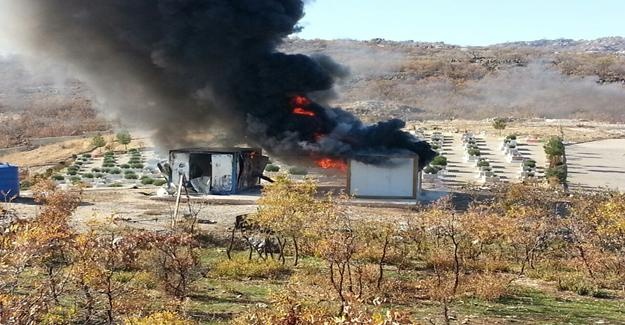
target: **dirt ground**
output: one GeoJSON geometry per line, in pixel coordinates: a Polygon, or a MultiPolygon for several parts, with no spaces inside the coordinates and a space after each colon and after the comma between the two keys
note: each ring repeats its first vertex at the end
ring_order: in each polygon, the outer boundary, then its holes
{"type": "MultiPolygon", "coordinates": [[[[443,131],[450,141],[445,147],[445,153],[449,159],[449,171],[440,184],[425,184],[426,188],[439,197],[459,186],[474,181],[476,168],[462,160],[461,132],[466,128],[482,138],[483,150],[499,175],[506,181],[516,181],[519,168],[518,164],[507,163],[499,148],[504,135],[515,133],[519,135],[519,146],[525,156],[537,160],[539,166],[546,164],[539,138],[549,135],[559,135],[561,125],[567,140],[577,139],[583,142],[567,145],[572,187],[579,189],[602,187],[625,190],[625,139],[613,139],[625,136],[625,125],[613,125],[574,121],[535,121],[513,122],[502,132],[493,130],[490,121],[454,121],[449,123],[433,122],[415,124],[414,128],[426,128],[428,134],[435,128],[443,131]],[[588,142],[590,139],[605,139],[601,141],[588,142]]],[[[83,226],[92,220],[105,221],[111,218],[123,224],[144,229],[166,229],[170,224],[174,205],[172,201],[154,200],[155,188],[142,188],[136,189],[85,189],[83,197],[84,204],[76,212],[75,221],[77,226],[83,226]]],[[[87,152],[99,153],[93,150],[88,139],[82,139],[44,146],[31,151],[16,153],[0,157],[0,161],[15,164],[24,169],[41,170],[70,159],[72,155],[87,152]]],[[[222,233],[232,226],[237,215],[250,213],[257,210],[253,199],[234,204],[221,200],[213,200],[208,203],[192,202],[190,214],[188,204],[183,204],[180,210],[181,216],[197,213],[201,228],[222,233]]],[[[363,202],[357,202],[349,208],[356,214],[364,218],[395,217],[403,215],[412,206],[404,202],[395,206],[373,205],[363,202]]],[[[313,170],[310,175],[318,179],[322,187],[338,189],[345,185],[345,176],[338,174],[324,174],[313,170]]],[[[24,192],[24,198],[8,206],[25,215],[32,215],[38,207],[28,197],[28,192],[24,192]]],[[[130,147],[142,147],[151,146],[149,139],[141,138],[133,141],[130,147]]],[[[113,150],[123,150],[122,146],[117,145],[113,150]]]]}
{"type": "Polygon", "coordinates": [[[600,140],[618,138],[625,138],[625,124],[611,124],[598,122],[577,120],[557,120],[528,119],[509,122],[505,130],[499,131],[494,129],[492,125],[492,121],[485,120],[479,121],[461,120],[445,121],[426,121],[422,122],[408,123],[408,128],[424,128],[427,130],[437,129],[448,132],[455,133],[460,133],[466,130],[475,133],[483,133],[487,135],[496,137],[511,134],[516,134],[520,136],[537,139],[542,139],[551,136],[564,134],[565,141],[577,143],[600,140]]]}
{"type": "MultiPolygon", "coordinates": [[[[112,146],[108,149],[93,149],[90,138],[84,139],[72,140],[43,146],[27,151],[17,152],[5,155],[0,155],[0,162],[8,163],[19,166],[24,171],[28,170],[32,173],[39,173],[62,162],[69,160],[74,155],[85,153],[92,153],[95,155],[100,155],[105,151],[110,149],[116,151],[125,150],[124,146],[114,142],[114,135],[107,135],[103,137],[112,146]]],[[[128,149],[135,148],[142,148],[150,144],[149,139],[143,138],[136,138],[128,145],[128,149]]]]}

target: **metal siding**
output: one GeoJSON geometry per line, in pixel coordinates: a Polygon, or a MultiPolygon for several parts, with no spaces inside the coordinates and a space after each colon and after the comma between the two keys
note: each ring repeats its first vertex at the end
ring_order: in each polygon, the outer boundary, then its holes
{"type": "Polygon", "coordinates": [[[19,178],[19,171],[18,167],[4,164],[0,164],[0,201],[6,202],[19,196],[20,185],[19,178]]]}
{"type": "Polygon", "coordinates": [[[351,161],[350,166],[349,185],[350,195],[360,197],[399,198],[416,198],[416,177],[415,158],[391,158],[389,164],[379,165],[371,165],[356,161],[351,161]]]}
{"type": "Polygon", "coordinates": [[[211,192],[218,194],[233,194],[236,177],[234,165],[234,156],[231,154],[216,154],[212,156],[212,167],[211,192]]]}
{"type": "Polygon", "coordinates": [[[189,173],[190,163],[189,165],[190,153],[181,153],[177,152],[175,153],[171,153],[170,161],[172,162],[171,166],[172,170],[172,183],[176,185],[179,184],[180,174],[183,174],[189,181],[189,173]]]}

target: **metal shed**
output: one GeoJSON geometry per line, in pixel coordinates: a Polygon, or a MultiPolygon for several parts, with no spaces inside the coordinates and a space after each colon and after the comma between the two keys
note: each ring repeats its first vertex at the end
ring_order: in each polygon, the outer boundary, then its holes
{"type": "Polygon", "coordinates": [[[394,156],[368,156],[358,160],[353,159],[349,161],[348,174],[348,193],[352,196],[359,198],[392,199],[418,199],[421,189],[421,175],[419,165],[419,157],[416,155],[396,155],[394,156]],[[377,163],[367,163],[362,161],[374,161],[377,163]]]}
{"type": "Polygon", "coordinates": [[[240,193],[259,186],[264,169],[268,162],[268,158],[262,155],[262,149],[244,148],[189,148],[170,151],[169,162],[171,169],[170,181],[174,184],[179,184],[181,177],[186,187],[200,194],[211,194],[224,195],[240,193]]]}

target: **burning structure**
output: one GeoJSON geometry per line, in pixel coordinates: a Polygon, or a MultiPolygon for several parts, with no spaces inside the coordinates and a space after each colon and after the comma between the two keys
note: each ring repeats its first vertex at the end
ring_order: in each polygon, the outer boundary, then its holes
{"type": "Polygon", "coordinates": [[[421,175],[419,165],[419,157],[416,155],[395,155],[391,156],[379,156],[376,158],[384,161],[380,163],[367,163],[362,161],[371,160],[372,156],[366,159],[354,160],[350,160],[348,172],[347,186],[349,195],[358,198],[411,199],[417,199],[420,194],[421,182],[421,175]]]}
{"type": "Polygon", "coordinates": [[[166,172],[171,183],[185,186],[200,194],[215,194],[219,195],[240,193],[259,186],[263,171],[269,159],[262,155],[262,151],[258,149],[235,148],[209,149],[195,148],[191,149],[170,150],[169,165],[166,172]]]}
{"type": "Polygon", "coordinates": [[[304,0],[184,0],[90,0],[5,0],[1,12],[11,13],[6,17],[12,35],[20,35],[14,47],[29,53],[62,62],[94,91],[97,101],[108,116],[117,116],[126,123],[157,131],[156,140],[161,147],[197,146],[195,135],[211,130],[216,134],[223,134],[221,145],[244,144],[263,148],[272,156],[297,164],[316,164],[325,168],[345,169],[348,160],[371,164],[385,163],[385,156],[416,155],[421,167],[436,155],[428,144],[403,131],[405,122],[395,119],[366,126],[355,115],[330,105],[335,82],[346,77],[350,71],[325,55],[282,54],[276,49],[284,38],[297,32],[300,28],[297,24],[304,14],[304,0]]]}

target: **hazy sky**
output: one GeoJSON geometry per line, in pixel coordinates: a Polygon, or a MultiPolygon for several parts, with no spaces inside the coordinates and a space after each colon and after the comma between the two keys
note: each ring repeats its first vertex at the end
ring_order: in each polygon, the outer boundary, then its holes
{"type": "Polygon", "coordinates": [[[366,40],[379,37],[394,40],[437,41],[461,45],[485,45],[510,41],[564,38],[581,39],[591,39],[608,36],[625,36],[625,0],[430,0],[312,0],[307,6],[307,13],[301,24],[305,29],[298,37],[330,39],[345,38],[366,40]]]}

